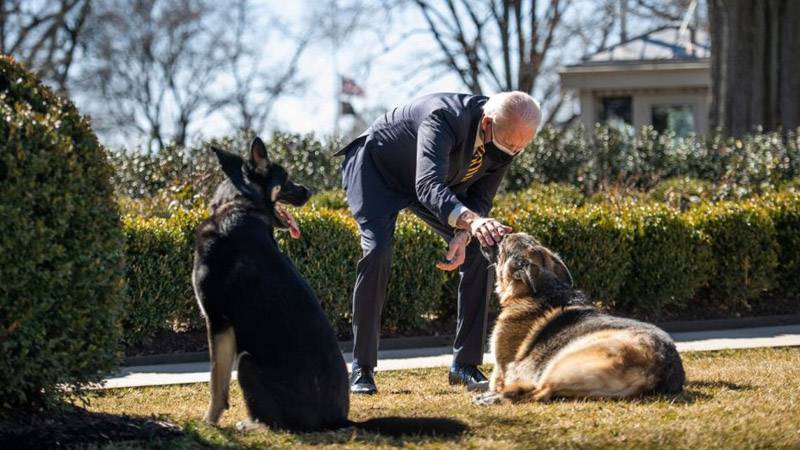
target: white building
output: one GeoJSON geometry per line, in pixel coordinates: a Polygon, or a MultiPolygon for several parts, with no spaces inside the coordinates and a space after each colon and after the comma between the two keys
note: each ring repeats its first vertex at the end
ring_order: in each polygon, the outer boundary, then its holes
{"type": "Polygon", "coordinates": [[[590,56],[579,64],[567,66],[560,72],[562,89],[576,89],[580,100],[581,122],[590,130],[596,122],[626,123],[636,128],[652,124],[658,131],[671,130],[680,136],[693,132],[701,134],[707,132],[709,107],[711,101],[710,48],[707,33],[688,29],[681,37],[678,27],[665,27],[620,43],[590,56]]]}

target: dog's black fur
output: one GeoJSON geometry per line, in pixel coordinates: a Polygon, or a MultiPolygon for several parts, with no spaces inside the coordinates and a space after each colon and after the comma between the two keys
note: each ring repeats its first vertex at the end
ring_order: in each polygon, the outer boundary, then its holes
{"type": "Polygon", "coordinates": [[[196,237],[193,283],[197,298],[207,323],[212,365],[211,402],[205,420],[215,424],[228,404],[228,388],[233,360],[239,354],[239,380],[251,421],[282,429],[305,431],[355,426],[388,434],[420,433],[425,434],[457,434],[467,429],[461,422],[444,419],[419,419],[385,418],[358,423],[348,422],[349,394],[347,370],[333,330],[312,290],[287,256],[281,252],[274,238],[274,228],[288,225],[276,208],[277,201],[301,206],[310,198],[310,190],[292,182],[283,167],[269,161],[264,143],[257,137],[251,146],[249,161],[222,150],[215,150],[226,178],[218,188],[211,203],[212,216],[200,225],[196,237]]]}

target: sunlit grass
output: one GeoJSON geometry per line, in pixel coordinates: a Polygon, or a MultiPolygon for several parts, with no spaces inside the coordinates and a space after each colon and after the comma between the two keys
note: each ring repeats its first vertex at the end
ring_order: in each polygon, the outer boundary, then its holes
{"type": "MultiPolygon", "coordinates": [[[[445,368],[378,373],[380,395],[368,397],[353,397],[350,418],[356,420],[388,415],[453,417],[468,423],[472,430],[458,439],[437,439],[413,437],[394,439],[352,430],[294,435],[286,432],[257,431],[247,433],[236,431],[235,423],[246,416],[238,384],[232,387],[231,409],[224,414],[220,428],[209,427],[200,421],[208,399],[208,388],[206,384],[108,390],[93,398],[89,409],[103,412],[158,416],[181,426],[189,433],[180,440],[161,443],[162,448],[283,448],[287,447],[392,448],[402,445],[412,448],[680,448],[692,449],[715,448],[800,448],[800,348],[782,348],[683,354],[688,381],[685,392],[677,397],[648,398],[625,401],[557,401],[545,404],[480,407],[471,405],[471,394],[447,384],[445,368]]],[[[159,443],[141,442],[117,445],[113,448],[152,448],[159,443]]]]}

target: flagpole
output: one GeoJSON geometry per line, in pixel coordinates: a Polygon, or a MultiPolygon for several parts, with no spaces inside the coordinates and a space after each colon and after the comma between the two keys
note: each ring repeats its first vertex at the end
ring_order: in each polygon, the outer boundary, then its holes
{"type": "Polygon", "coordinates": [[[339,127],[341,108],[341,77],[339,73],[338,60],[339,35],[338,18],[338,9],[337,0],[332,0],[331,4],[333,9],[331,17],[332,19],[332,49],[334,81],[335,101],[335,110],[333,132],[334,139],[339,137],[339,127]]]}

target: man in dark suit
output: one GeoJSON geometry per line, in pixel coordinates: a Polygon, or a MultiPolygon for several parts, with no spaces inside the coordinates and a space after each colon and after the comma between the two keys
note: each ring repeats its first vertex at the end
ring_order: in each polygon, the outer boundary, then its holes
{"type": "Polygon", "coordinates": [[[336,154],[345,156],[342,166],[343,182],[350,210],[360,226],[363,255],[358,264],[353,299],[354,358],[351,379],[352,393],[372,394],[376,392],[373,371],[377,363],[381,311],[384,303],[390,271],[394,229],[398,213],[406,207],[449,242],[446,260],[435,265],[442,270],[460,269],[454,358],[449,375],[449,383],[475,386],[487,379],[476,367],[482,362],[486,330],[487,303],[491,288],[488,264],[481,255],[479,245],[494,245],[511,229],[488,216],[496,192],[514,156],[525,148],[535,136],[541,115],[538,104],[527,93],[509,92],[489,97],[447,93],[428,95],[398,107],[378,118],[365,133],[336,154]]]}

